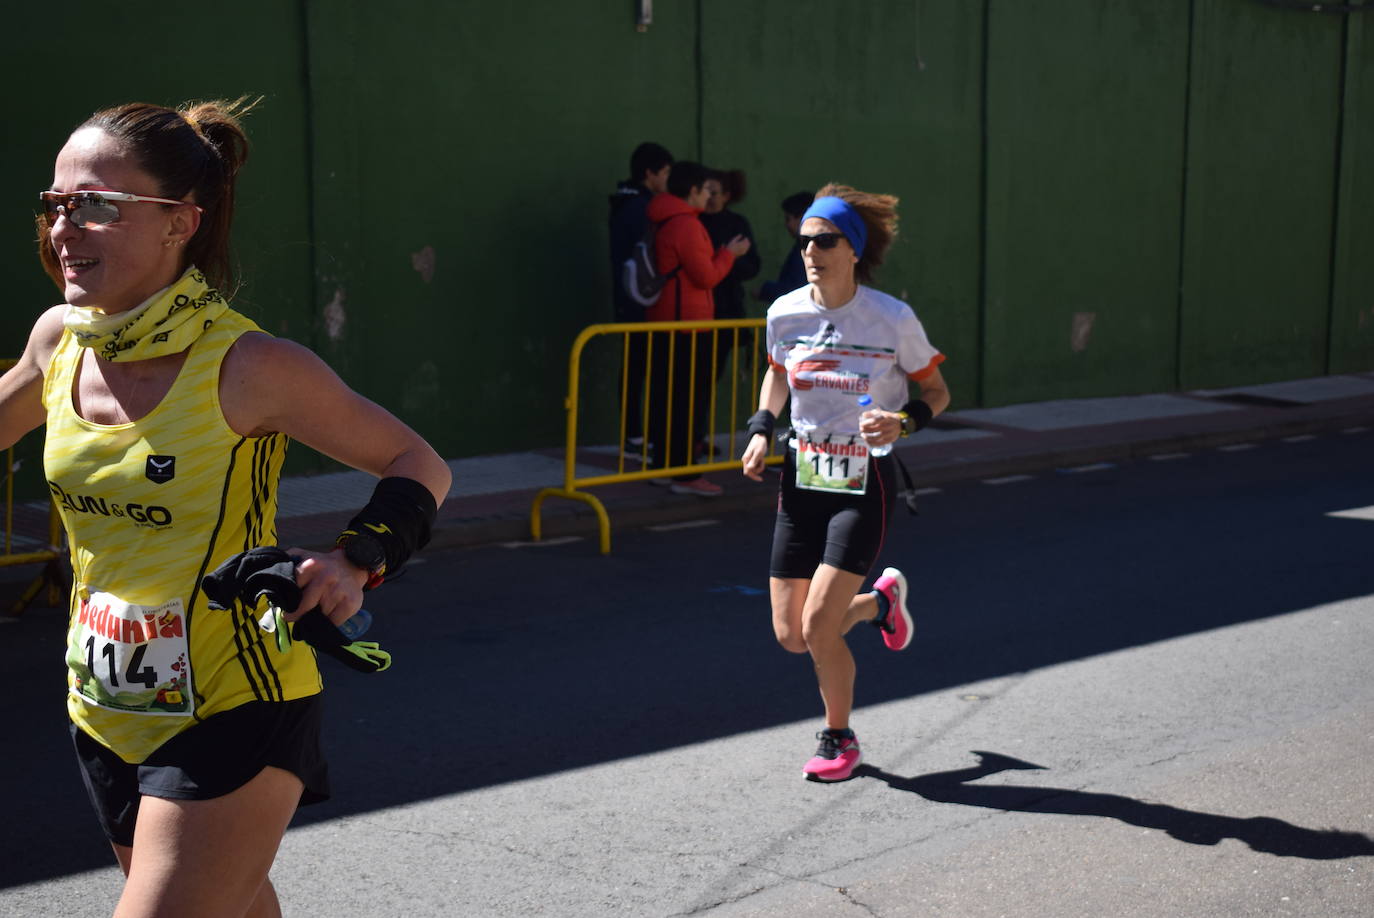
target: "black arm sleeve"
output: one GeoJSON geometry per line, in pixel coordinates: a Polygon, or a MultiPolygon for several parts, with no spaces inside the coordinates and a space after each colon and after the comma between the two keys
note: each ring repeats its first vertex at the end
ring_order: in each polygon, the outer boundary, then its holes
{"type": "Polygon", "coordinates": [[[381,543],[386,555],[386,569],[389,575],[399,571],[411,555],[429,542],[433,523],[437,515],[436,501],[427,487],[412,479],[401,477],[388,477],[379,481],[369,502],[350,522],[343,534],[368,533],[381,543]]]}

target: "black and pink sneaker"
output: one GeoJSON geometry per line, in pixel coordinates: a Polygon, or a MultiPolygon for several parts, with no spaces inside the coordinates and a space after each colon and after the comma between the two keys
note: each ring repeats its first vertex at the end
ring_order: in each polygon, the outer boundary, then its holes
{"type": "Polygon", "coordinates": [[[886,616],[873,622],[881,632],[884,643],[890,649],[896,651],[904,650],[911,642],[914,631],[914,625],[907,606],[907,582],[902,572],[895,568],[887,567],[874,585],[875,590],[882,593],[888,601],[889,607],[886,616]]]}
{"type": "Polygon", "coordinates": [[[818,751],[805,765],[803,771],[804,776],[807,780],[826,782],[842,781],[851,777],[855,768],[861,763],[862,756],[859,744],[852,731],[846,736],[838,736],[828,730],[815,734],[820,741],[818,751]]]}

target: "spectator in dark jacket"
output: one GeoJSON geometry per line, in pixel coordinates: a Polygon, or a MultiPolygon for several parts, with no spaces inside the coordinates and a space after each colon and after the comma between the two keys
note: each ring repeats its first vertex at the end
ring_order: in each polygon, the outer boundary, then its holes
{"type": "MultiPolygon", "coordinates": [[[[750,239],[751,249],[737,259],[729,274],[714,290],[715,319],[738,319],[746,317],[744,282],[755,277],[759,272],[761,262],[750,224],[744,216],[730,209],[730,204],[742,201],[746,193],[746,178],[743,170],[713,170],[709,174],[706,186],[710,194],[701,221],[706,228],[713,244],[719,247],[738,235],[750,239]]],[[[720,380],[735,367],[732,357],[738,344],[743,355],[747,356],[754,340],[750,329],[722,329],[717,338],[715,379],[720,380]]],[[[749,363],[746,358],[744,366],[747,377],[749,363]]]]}
{"type": "MultiPolygon", "coordinates": [[[[622,285],[623,264],[630,256],[635,244],[642,239],[648,224],[647,205],[652,196],[665,192],[672,165],[672,154],[658,143],[646,142],[640,144],[631,155],[629,178],[619,183],[609,200],[609,236],[614,322],[642,321],[645,317],[644,308],[629,297],[622,285]]],[[[625,402],[627,416],[625,428],[626,443],[621,446],[630,458],[638,457],[642,451],[641,408],[647,349],[645,335],[630,335],[625,402]]]]}
{"type": "MultiPolygon", "coordinates": [[[[763,283],[756,294],[757,299],[770,304],[779,297],[807,284],[800,247],[794,244],[790,248],[780,270],[777,280],[763,283]]],[[[801,218],[814,199],[813,192],[799,192],[785,198],[781,203],[784,221],[789,237],[795,242],[798,236],[801,218]]]]}
{"type": "Polygon", "coordinates": [[[728,275],[714,290],[715,319],[735,319],[745,317],[744,300],[744,282],[756,276],[760,269],[760,259],[749,222],[745,217],[729,209],[731,204],[742,202],[746,192],[746,177],[742,170],[711,171],[706,184],[710,196],[701,219],[714,246],[721,247],[738,235],[750,239],[751,247],[748,252],[736,259],[728,275]]]}

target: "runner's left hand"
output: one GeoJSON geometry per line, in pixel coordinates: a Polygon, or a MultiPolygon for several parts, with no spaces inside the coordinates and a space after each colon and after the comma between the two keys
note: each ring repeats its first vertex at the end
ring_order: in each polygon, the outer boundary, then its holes
{"type": "Polygon", "coordinates": [[[861,414],[860,431],[869,447],[880,447],[894,442],[901,434],[901,420],[899,414],[878,409],[871,409],[861,414]]]}

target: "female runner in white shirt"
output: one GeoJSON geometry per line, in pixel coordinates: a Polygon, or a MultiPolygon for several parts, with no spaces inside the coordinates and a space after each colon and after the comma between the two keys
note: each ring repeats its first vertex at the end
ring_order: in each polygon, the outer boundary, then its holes
{"type": "Polygon", "coordinates": [[[776,638],[787,651],[811,654],[825,708],[825,726],[817,753],[803,768],[809,780],[836,781],[848,779],[861,759],[859,744],[849,724],[856,667],[844,636],[858,622],[873,622],[890,649],[905,650],[912,633],[905,576],[895,568],[886,568],[870,592],[858,592],[878,556],[896,495],[893,456],[870,456],[867,449],[886,446],[922,427],[947,407],[951,398],[938,367],[944,358],[930,343],[910,306],[867,286],[896,234],[896,198],[832,184],[822,188],[802,221],[800,240],[808,285],[779,298],[768,311],[768,368],[761,387],[758,412],[750,421],[751,437],[742,458],[744,475],[760,481],[776,418],[790,399],[793,432],[783,473],[770,570],[772,617],[776,638]],[[916,381],[920,395],[909,400],[909,382],[916,381]],[[864,394],[873,399],[870,409],[858,404],[864,394]]]}

